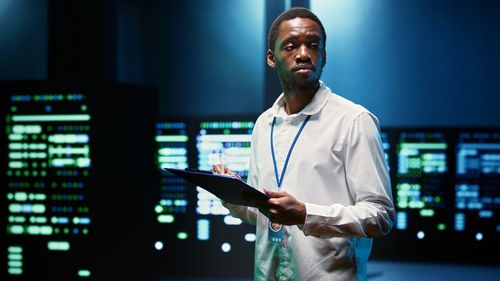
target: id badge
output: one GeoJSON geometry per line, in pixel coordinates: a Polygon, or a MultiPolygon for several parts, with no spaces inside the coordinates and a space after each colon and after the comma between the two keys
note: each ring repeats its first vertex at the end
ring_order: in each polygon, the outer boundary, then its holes
{"type": "Polygon", "coordinates": [[[269,221],[268,240],[269,241],[275,243],[280,243],[282,242],[283,234],[283,226],[280,224],[269,221]]]}

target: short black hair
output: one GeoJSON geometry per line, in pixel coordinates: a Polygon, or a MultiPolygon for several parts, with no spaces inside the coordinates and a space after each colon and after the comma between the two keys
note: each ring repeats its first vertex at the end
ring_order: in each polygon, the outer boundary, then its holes
{"type": "Polygon", "coordinates": [[[284,21],[291,20],[297,18],[305,18],[310,19],[316,22],[319,26],[321,30],[323,37],[323,47],[327,46],[326,45],[326,33],[323,25],[318,17],[308,9],[301,7],[294,7],[283,12],[275,19],[270,28],[268,38],[268,47],[272,53],[274,46],[275,42],[278,36],[278,32],[280,24],[284,21]]]}

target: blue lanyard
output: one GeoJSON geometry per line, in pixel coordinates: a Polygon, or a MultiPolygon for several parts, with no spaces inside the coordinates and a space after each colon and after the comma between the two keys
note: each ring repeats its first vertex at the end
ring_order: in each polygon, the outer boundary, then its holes
{"type": "Polygon", "coordinates": [[[309,120],[311,116],[312,115],[308,115],[303,122],[295,137],[287,154],[286,158],[281,175],[282,176],[278,176],[278,170],[276,162],[274,149],[273,134],[275,124],[276,120],[276,117],[274,117],[271,128],[271,132],[270,136],[271,144],[272,159],[273,161],[276,180],[278,188],[280,188],[282,183],[287,166],[292,152],[295,145],[302,131],[306,124],[309,120]]]}

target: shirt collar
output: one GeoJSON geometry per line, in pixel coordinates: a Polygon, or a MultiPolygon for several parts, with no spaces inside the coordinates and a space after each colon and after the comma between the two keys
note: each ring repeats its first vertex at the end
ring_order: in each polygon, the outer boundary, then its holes
{"type": "Polygon", "coordinates": [[[319,112],[324,106],[328,102],[328,97],[332,94],[328,87],[326,87],[320,79],[320,85],[317,91],[310,102],[299,112],[291,115],[287,114],[284,108],[284,101],[285,103],[284,93],[281,94],[276,100],[271,108],[272,115],[270,117],[274,118],[275,117],[279,117],[283,118],[288,116],[288,118],[303,115],[313,115],[319,112]]]}

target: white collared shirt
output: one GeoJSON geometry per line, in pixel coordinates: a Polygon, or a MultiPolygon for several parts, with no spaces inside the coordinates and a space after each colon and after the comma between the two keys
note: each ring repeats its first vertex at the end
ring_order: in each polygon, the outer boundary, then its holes
{"type": "Polygon", "coordinates": [[[276,118],[273,139],[278,173],[281,173],[290,146],[305,118],[312,115],[297,141],[289,160],[280,191],[285,191],[305,203],[307,215],[304,225],[284,226],[283,242],[279,244],[268,241],[268,219],[256,209],[233,205],[225,203],[232,215],[256,225],[255,280],[366,280],[366,267],[371,248],[373,237],[387,234],[392,227],[395,215],[392,199],[390,181],[383,152],[377,118],[361,106],[353,103],[335,94],[321,82],[320,87],[309,104],[299,113],[288,115],[284,109],[284,94],[280,95],[272,107],[259,116],[253,131],[250,167],[248,183],[260,189],[278,190],[271,153],[270,135],[273,118],[276,118]]]}

